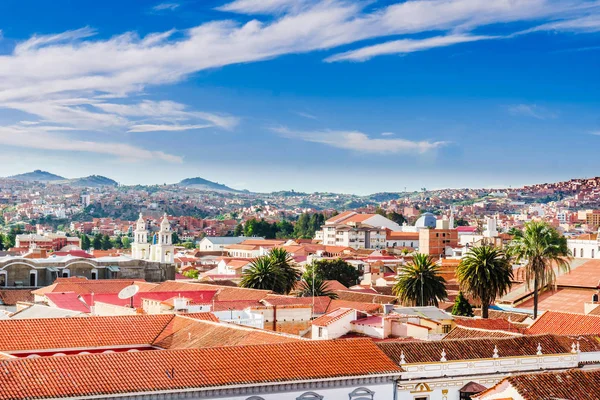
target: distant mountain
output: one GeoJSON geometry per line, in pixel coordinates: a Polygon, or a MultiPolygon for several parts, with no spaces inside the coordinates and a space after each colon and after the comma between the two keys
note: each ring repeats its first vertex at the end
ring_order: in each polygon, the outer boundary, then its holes
{"type": "Polygon", "coordinates": [[[95,175],[85,177],[72,179],[65,182],[72,186],[89,187],[117,186],[118,184],[117,182],[109,178],[103,176],[95,175]]]}
{"type": "Polygon", "coordinates": [[[8,177],[12,179],[20,181],[31,182],[35,181],[42,182],[47,182],[62,181],[66,180],[66,178],[50,173],[46,171],[38,170],[34,170],[36,171],[21,174],[8,177]]]}
{"type": "Polygon", "coordinates": [[[177,185],[179,186],[209,191],[237,192],[241,192],[240,191],[219,183],[210,181],[199,177],[190,178],[180,181],[177,185]]]}

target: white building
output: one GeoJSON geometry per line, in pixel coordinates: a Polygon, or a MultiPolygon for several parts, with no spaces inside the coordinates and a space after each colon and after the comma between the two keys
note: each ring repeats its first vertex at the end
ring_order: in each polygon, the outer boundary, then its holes
{"type": "Polygon", "coordinates": [[[141,213],[136,224],[136,229],[134,232],[134,240],[132,244],[132,258],[159,262],[162,263],[174,263],[174,247],[172,243],[172,230],[166,214],[165,213],[160,225],[160,229],[153,237],[152,244],[148,243],[148,232],[145,221],[141,213]]]}
{"type": "Polygon", "coordinates": [[[352,211],[348,211],[331,218],[326,221],[321,233],[315,236],[322,239],[322,244],[329,246],[339,246],[350,247],[356,249],[362,248],[373,249],[382,249],[386,247],[386,229],[394,231],[399,231],[403,228],[398,224],[379,214],[359,214],[352,211]]]}
{"type": "Polygon", "coordinates": [[[581,235],[577,237],[567,239],[567,245],[572,254],[573,258],[589,258],[591,259],[599,257],[600,250],[599,229],[599,233],[593,234],[587,234],[581,235]]]}
{"type": "Polygon", "coordinates": [[[241,236],[237,237],[206,237],[199,241],[199,251],[224,251],[224,247],[235,244],[239,244],[248,239],[258,240],[265,239],[260,237],[254,237],[250,238],[248,237],[241,236]]]}

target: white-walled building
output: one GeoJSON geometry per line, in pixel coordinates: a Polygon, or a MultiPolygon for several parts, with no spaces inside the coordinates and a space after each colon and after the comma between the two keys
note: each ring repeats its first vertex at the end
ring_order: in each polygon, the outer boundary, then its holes
{"type": "Polygon", "coordinates": [[[351,211],[347,211],[327,220],[320,234],[315,236],[321,238],[322,244],[330,246],[339,246],[350,247],[356,249],[362,248],[373,249],[384,249],[387,245],[386,238],[387,234],[387,230],[395,231],[399,231],[403,228],[398,224],[379,214],[361,214],[351,211]]]}
{"type": "Polygon", "coordinates": [[[148,243],[148,232],[146,222],[143,218],[141,212],[134,232],[134,240],[132,244],[132,258],[153,261],[164,263],[174,263],[174,252],[175,248],[172,243],[172,230],[166,214],[165,213],[160,225],[160,229],[153,237],[152,244],[148,243]]]}

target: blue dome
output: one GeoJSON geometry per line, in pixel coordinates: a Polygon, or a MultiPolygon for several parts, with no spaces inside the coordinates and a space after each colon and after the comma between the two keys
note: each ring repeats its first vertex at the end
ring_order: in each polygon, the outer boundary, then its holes
{"type": "Polygon", "coordinates": [[[434,214],[427,212],[420,216],[416,221],[415,226],[418,228],[435,228],[437,219],[434,214]]]}

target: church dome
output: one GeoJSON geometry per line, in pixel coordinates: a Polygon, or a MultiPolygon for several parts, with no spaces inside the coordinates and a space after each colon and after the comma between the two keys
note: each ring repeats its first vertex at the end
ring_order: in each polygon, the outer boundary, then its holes
{"type": "Polygon", "coordinates": [[[420,216],[416,221],[415,226],[418,228],[435,228],[437,219],[434,214],[427,212],[420,216]]]}

